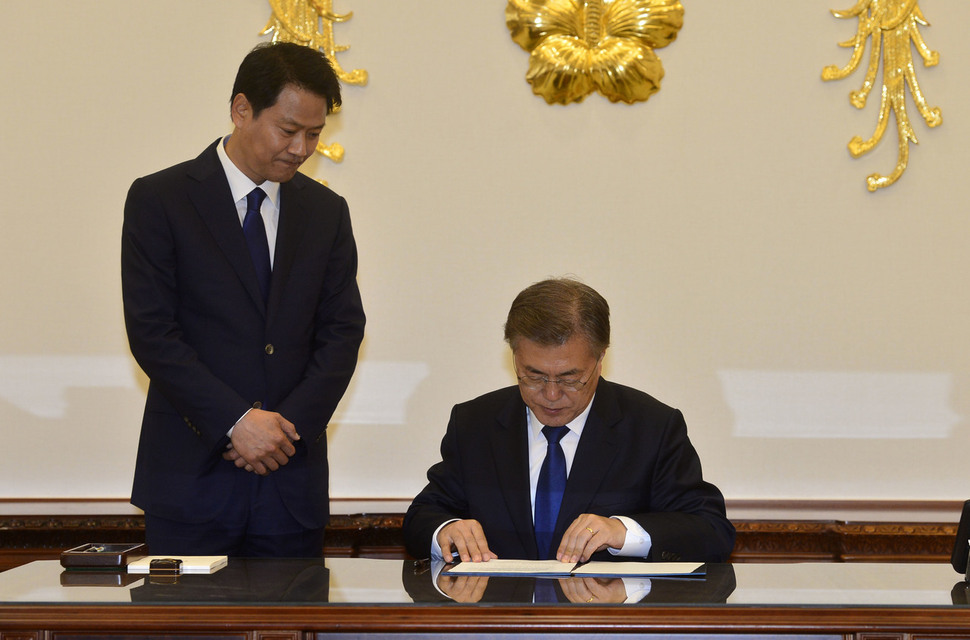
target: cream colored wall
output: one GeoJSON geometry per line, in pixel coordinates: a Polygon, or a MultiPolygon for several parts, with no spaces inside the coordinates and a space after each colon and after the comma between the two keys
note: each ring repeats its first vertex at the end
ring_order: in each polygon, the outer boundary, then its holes
{"type": "MultiPolygon", "coordinates": [[[[821,68],[849,60],[836,43],[852,37],[855,23],[831,17],[834,0],[685,0],[686,23],[676,43],[658,52],[667,71],[662,90],[645,104],[618,106],[597,95],[570,107],[548,106],[524,81],[528,55],[509,39],[502,0],[335,0],[336,10],[355,14],[336,29],[341,65],[370,72],[367,87],[345,86],[345,109],[328,124],[326,137],[347,147],[343,165],[315,159],[304,168],[349,199],[360,253],[360,280],[369,322],[358,376],[330,431],[333,498],[409,498],[421,488],[453,404],[513,381],[500,331],[509,302],[522,287],[550,275],[575,274],[605,294],[613,307],[614,343],[605,364],[607,377],[645,390],[684,411],[707,475],[731,499],[961,500],[968,497],[963,469],[970,409],[970,353],[966,189],[970,125],[969,2],[923,0],[925,38],[943,56],[939,67],[917,70],[927,100],[943,109],[944,125],[930,131],[909,104],[919,142],[900,183],[874,195],[864,189],[866,174],[889,171],[895,160],[895,133],[867,158],[851,160],[845,143],[875,127],[878,95],[863,112],[850,107],[847,94],[862,82],[861,70],[844,82],[822,83],[821,68]]],[[[235,68],[270,15],[265,0],[37,1],[1,2],[6,30],[0,45],[0,125],[4,231],[0,236],[0,283],[5,299],[0,325],[0,498],[125,497],[128,493],[146,380],[128,354],[120,304],[119,237],[124,197],[132,179],[193,156],[228,128],[227,105],[235,68]]]]}

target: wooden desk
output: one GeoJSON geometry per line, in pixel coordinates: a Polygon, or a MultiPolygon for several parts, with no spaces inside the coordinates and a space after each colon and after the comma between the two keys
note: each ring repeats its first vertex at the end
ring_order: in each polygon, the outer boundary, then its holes
{"type": "MultiPolygon", "coordinates": [[[[458,633],[471,640],[479,633],[520,639],[548,633],[624,634],[624,638],[732,634],[732,638],[763,638],[790,635],[844,639],[933,637],[970,638],[970,607],[961,577],[947,564],[743,564],[710,567],[709,580],[676,584],[652,580],[641,602],[632,604],[532,603],[532,579],[493,578],[485,592],[487,603],[461,604],[445,600],[431,583],[431,572],[400,560],[330,558],[317,561],[236,560],[212,576],[183,576],[178,585],[157,585],[140,578],[123,586],[74,586],[78,576],[63,576],[58,561],[39,561],[0,573],[0,640],[46,639],[73,640],[92,637],[194,637],[274,640],[324,638],[412,637],[458,633]]],[[[564,600],[562,584],[556,594],[564,600]]]]}

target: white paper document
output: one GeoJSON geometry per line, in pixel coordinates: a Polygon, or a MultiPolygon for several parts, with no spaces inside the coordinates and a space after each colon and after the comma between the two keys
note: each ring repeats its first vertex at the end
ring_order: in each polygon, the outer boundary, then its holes
{"type": "Polygon", "coordinates": [[[704,564],[687,562],[660,563],[628,561],[620,562],[591,562],[583,564],[565,563],[554,560],[537,560],[494,559],[487,562],[463,562],[448,566],[443,572],[452,575],[517,575],[540,576],[635,576],[662,577],[686,577],[693,576],[704,577],[704,564]]]}
{"type": "Polygon", "coordinates": [[[574,576],[630,576],[653,577],[703,577],[706,573],[703,563],[679,562],[662,563],[626,561],[622,562],[591,562],[577,566],[570,574],[574,576]]]}
{"type": "Polygon", "coordinates": [[[545,576],[568,576],[576,565],[572,563],[565,563],[554,560],[536,560],[494,559],[487,562],[463,562],[445,567],[444,572],[453,575],[522,575],[545,576]]]}

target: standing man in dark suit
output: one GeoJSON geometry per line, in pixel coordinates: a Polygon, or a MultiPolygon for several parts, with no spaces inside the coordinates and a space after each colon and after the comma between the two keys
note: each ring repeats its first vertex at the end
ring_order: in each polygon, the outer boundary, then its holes
{"type": "Polygon", "coordinates": [[[504,329],[519,384],[455,406],[441,446],[442,460],[428,470],[429,483],[414,500],[403,521],[407,550],[414,556],[478,562],[498,558],[537,559],[554,558],[566,562],[625,557],[663,561],[725,562],[732,551],[736,531],[727,518],[720,490],[703,480],[699,458],[688,438],[683,414],[642,392],[600,378],[603,357],[610,341],[609,306],[594,289],[571,279],[556,279],[537,283],[522,291],[512,304],[504,329]]]}
{"type": "Polygon", "coordinates": [[[346,200],[296,170],[314,153],[325,119],[340,102],[340,87],[329,61],[321,52],[292,43],[258,45],[242,62],[233,87],[230,108],[234,132],[212,144],[195,159],[134,181],[126,200],[122,244],[122,277],[125,319],[131,351],[150,379],[135,469],[132,503],[145,510],[146,538],[152,554],[224,554],[240,556],[321,556],[329,509],[326,427],[354,372],[365,323],[356,277],[357,255],[346,200]]]}

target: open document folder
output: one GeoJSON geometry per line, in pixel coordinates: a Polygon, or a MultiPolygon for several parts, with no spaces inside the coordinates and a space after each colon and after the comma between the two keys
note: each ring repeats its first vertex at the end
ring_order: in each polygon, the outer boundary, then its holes
{"type": "Polygon", "coordinates": [[[657,577],[703,577],[706,572],[706,565],[702,563],[681,562],[661,563],[628,561],[620,562],[606,562],[598,561],[583,563],[565,563],[554,560],[536,560],[494,559],[487,562],[463,562],[447,566],[442,572],[452,575],[506,575],[564,577],[569,576],[597,576],[601,577],[628,576],[657,577]]]}

